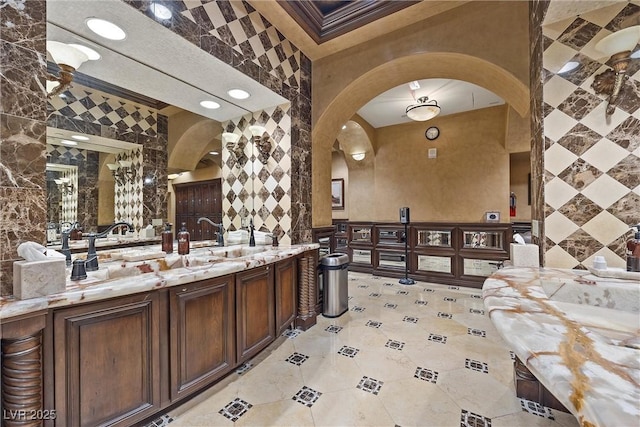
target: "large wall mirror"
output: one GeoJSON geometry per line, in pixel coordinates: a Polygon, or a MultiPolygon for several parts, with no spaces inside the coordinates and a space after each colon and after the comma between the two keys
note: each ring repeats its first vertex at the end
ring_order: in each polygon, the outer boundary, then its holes
{"type": "MultiPolygon", "coordinates": [[[[47,175],[49,227],[59,230],[62,223],[78,221],[87,231],[99,231],[99,227],[120,220],[132,220],[139,229],[154,219],[167,219],[167,175],[221,163],[211,152],[222,153],[222,123],[265,108],[283,103],[287,100],[157,22],[169,25],[181,11],[168,9],[161,18],[152,18],[120,0],[98,0],[87,2],[68,0],[49,0],[47,4],[47,41],[85,46],[98,53],[100,59],[83,61],[77,68],[70,87],[50,98],[48,126],[48,160],[47,175]],[[106,19],[124,29],[125,39],[111,41],[92,32],[86,23],[91,16],[106,19]],[[246,99],[234,99],[226,92],[240,87],[252,95],[246,99]],[[140,211],[126,211],[139,201],[131,199],[137,192],[143,194],[140,211]],[[202,101],[213,102],[214,109],[202,101]],[[78,144],[70,147],[64,141],[78,144]],[[124,103],[120,108],[114,102],[124,103]]],[[[48,46],[49,72],[57,75],[60,70],[48,46]]],[[[55,231],[47,234],[53,239],[55,231]]]]}

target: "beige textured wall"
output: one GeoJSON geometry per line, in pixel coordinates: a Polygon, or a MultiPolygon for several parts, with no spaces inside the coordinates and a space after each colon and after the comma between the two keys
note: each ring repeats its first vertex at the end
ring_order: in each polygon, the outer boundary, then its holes
{"type": "Polygon", "coordinates": [[[531,173],[530,152],[524,153],[516,153],[510,155],[510,190],[516,194],[517,201],[516,216],[511,220],[518,221],[529,221],[532,219],[531,212],[531,206],[528,202],[528,186],[529,174],[531,173]]]}
{"type": "MultiPolygon", "coordinates": [[[[501,96],[522,116],[528,115],[529,101],[528,87],[529,75],[529,58],[522,52],[528,52],[528,2],[472,2],[431,19],[427,19],[402,29],[330,56],[325,57],[313,62],[313,180],[313,226],[318,227],[330,224],[332,212],[322,202],[330,197],[330,149],[342,125],[354,115],[359,108],[378,94],[396,85],[423,78],[453,78],[472,82],[493,91],[501,96]]],[[[508,181],[508,169],[503,178],[508,181]]],[[[505,134],[506,123],[500,133],[505,134]]],[[[469,206],[473,211],[478,206],[469,206]]]]}
{"type": "MultiPolygon", "coordinates": [[[[471,112],[436,118],[426,124],[418,122],[381,128],[375,132],[378,149],[375,157],[367,167],[350,164],[348,178],[345,192],[348,205],[347,215],[350,220],[373,221],[397,221],[399,207],[410,206],[413,221],[449,221],[472,222],[483,221],[486,211],[500,211],[502,222],[509,222],[509,154],[504,147],[507,106],[499,106],[471,112]],[[442,134],[434,141],[425,140],[424,133],[427,126],[438,126],[442,134]],[[437,158],[428,160],[427,153],[429,148],[437,148],[437,158]]],[[[333,177],[344,177],[344,172],[334,154],[334,166],[333,177]]],[[[341,211],[333,211],[333,218],[344,218],[341,211]]]]}
{"type": "Polygon", "coordinates": [[[194,170],[198,162],[216,140],[215,145],[220,145],[220,141],[222,130],[220,123],[202,116],[187,111],[183,111],[169,117],[168,124],[168,167],[170,171],[181,170],[194,170]]]}

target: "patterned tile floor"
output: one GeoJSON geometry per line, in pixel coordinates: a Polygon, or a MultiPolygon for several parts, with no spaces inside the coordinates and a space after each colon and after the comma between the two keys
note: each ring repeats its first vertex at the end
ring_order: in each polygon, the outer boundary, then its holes
{"type": "Polygon", "coordinates": [[[291,331],[256,358],[210,389],[169,413],[162,424],[174,426],[367,426],[451,426],[455,427],[544,426],[572,427],[579,425],[573,416],[514,397],[512,355],[497,333],[485,311],[479,290],[420,282],[409,286],[399,285],[397,279],[349,272],[350,311],[332,320],[319,315],[318,324],[306,331],[291,331]]]}

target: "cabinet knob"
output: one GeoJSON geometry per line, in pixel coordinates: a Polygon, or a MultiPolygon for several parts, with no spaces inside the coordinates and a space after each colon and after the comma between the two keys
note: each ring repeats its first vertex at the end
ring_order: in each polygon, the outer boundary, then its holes
{"type": "Polygon", "coordinates": [[[270,268],[268,265],[266,268],[267,272],[270,268]]]}
{"type": "Polygon", "coordinates": [[[182,291],[182,292],[186,292],[187,290],[187,288],[183,288],[182,291]]]}

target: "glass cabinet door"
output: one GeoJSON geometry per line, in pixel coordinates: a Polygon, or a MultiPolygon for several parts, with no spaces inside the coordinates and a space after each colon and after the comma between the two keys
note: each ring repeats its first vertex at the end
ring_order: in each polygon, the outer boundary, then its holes
{"type": "Polygon", "coordinates": [[[357,242],[371,242],[371,228],[369,227],[354,227],[352,230],[352,241],[357,242]]]}
{"type": "Polygon", "coordinates": [[[433,272],[450,273],[452,272],[451,261],[451,257],[444,256],[418,255],[418,271],[433,272]]]}
{"type": "Polygon", "coordinates": [[[418,230],[417,239],[417,244],[421,246],[428,246],[451,247],[452,242],[451,237],[451,231],[433,230],[418,230]]]}
{"type": "Polygon", "coordinates": [[[500,250],[504,248],[503,236],[503,232],[490,232],[468,231],[463,232],[463,242],[464,248],[475,248],[498,249],[500,250]]]}

